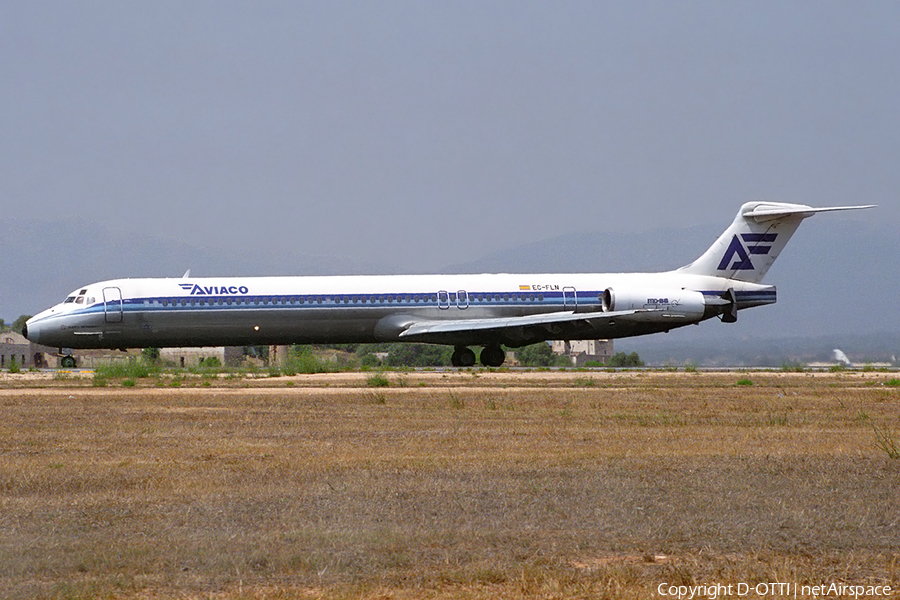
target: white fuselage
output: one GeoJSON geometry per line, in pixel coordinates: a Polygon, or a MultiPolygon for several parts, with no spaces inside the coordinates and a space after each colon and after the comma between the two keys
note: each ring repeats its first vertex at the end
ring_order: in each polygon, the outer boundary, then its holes
{"type": "Polygon", "coordinates": [[[108,348],[366,342],[406,340],[459,345],[505,344],[514,346],[546,339],[586,339],[626,337],[669,330],[720,314],[720,301],[706,306],[705,298],[718,299],[729,287],[736,292],[738,309],[775,302],[774,287],[709,276],[690,275],[673,272],[649,274],[515,274],[197,278],[169,279],[119,279],[92,284],[75,291],[64,302],[34,316],[27,324],[27,335],[32,341],[48,346],[68,348],[108,348]],[[638,290],[639,297],[672,305],[665,319],[596,325],[572,321],[540,332],[539,339],[517,339],[515,332],[476,329],[418,337],[402,337],[410,323],[461,322],[562,313],[603,313],[603,294],[607,290],[638,290]],[[700,309],[687,314],[679,313],[677,296],[685,292],[700,299],[700,309]]]}

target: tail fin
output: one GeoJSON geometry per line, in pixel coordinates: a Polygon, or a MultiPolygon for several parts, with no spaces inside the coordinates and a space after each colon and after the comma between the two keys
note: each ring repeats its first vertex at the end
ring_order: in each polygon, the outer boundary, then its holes
{"type": "Polygon", "coordinates": [[[870,208],[874,205],[818,208],[803,205],[771,202],[749,202],[742,206],[732,224],[705,253],[692,263],[677,270],[680,273],[716,276],[759,284],[802,221],[819,212],[870,208]]]}

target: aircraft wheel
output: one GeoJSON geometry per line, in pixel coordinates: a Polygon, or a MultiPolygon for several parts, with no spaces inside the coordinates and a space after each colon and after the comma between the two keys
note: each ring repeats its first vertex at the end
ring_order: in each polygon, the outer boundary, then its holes
{"type": "Polygon", "coordinates": [[[491,367],[499,367],[505,362],[505,351],[499,346],[486,346],[481,353],[481,361],[484,366],[491,367]]]}
{"type": "Polygon", "coordinates": [[[76,368],[76,359],[72,356],[64,356],[60,361],[60,366],[64,368],[76,368]]]}
{"type": "Polygon", "coordinates": [[[455,367],[470,367],[474,365],[476,361],[475,354],[472,350],[466,347],[457,347],[451,357],[451,365],[455,367]]]}

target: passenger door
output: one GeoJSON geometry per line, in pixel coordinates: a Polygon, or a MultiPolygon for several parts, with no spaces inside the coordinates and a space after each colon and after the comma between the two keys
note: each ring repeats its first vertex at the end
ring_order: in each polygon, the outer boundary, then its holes
{"type": "Polygon", "coordinates": [[[107,287],[102,290],[104,302],[105,323],[121,323],[123,319],[123,302],[120,288],[116,287],[107,287]]]}

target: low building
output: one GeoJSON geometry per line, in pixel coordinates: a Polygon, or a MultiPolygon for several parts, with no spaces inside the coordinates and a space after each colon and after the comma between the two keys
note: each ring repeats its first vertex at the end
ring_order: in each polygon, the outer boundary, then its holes
{"type": "Polygon", "coordinates": [[[241,366],[244,355],[243,347],[198,347],[194,348],[164,348],[160,350],[160,359],[173,363],[177,366],[183,368],[197,366],[204,360],[210,358],[216,358],[222,366],[235,367],[241,366]]]}
{"type": "Polygon", "coordinates": [[[273,366],[283,367],[290,357],[290,352],[291,346],[283,345],[274,345],[269,347],[269,364],[273,366]]]}
{"type": "Polygon", "coordinates": [[[57,366],[58,357],[56,349],[38,345],[31,342],[20,334],[12,331],[0,332],[0,368],[8,369],[12,363],[21,368],[44,368],[57,366]]]}
{"type": "Polygon", "coordinates": [[[569,357],[572,361],[573,366],[578,367],[582,367],[589,362],[594,362],[605,363],[613,354],[613,341],[605,339],[592,340],[551,341],[551,349],[555,354],[562,355],[569,357]]]}

